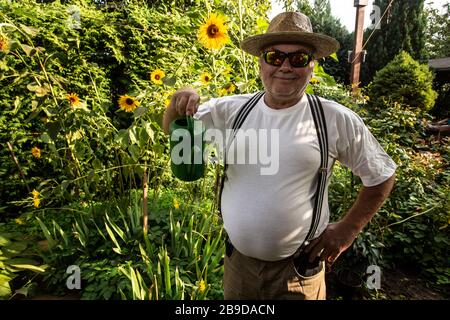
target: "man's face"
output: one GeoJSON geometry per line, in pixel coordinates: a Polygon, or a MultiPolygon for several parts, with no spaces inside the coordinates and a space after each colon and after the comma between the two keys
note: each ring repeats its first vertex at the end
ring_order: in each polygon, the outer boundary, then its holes
{"type": "MultiPolygon", "coordinates": [[[[311,77],[312,72],[314,68],[314,60],[309,63],[306,67],[296,68],[291,66],[288,58],[286,58],[281,66],[273,66],[266,63],[261,56],[259,60],[260,70],[260,76],[266,91],[266,103],[273,108],[283,108],[291,106],[299,101],[302,96],[311,77]]],[[[287,53],[291,52],[300,51],[307,53],[312,53],[312,49],[306,46],[298,44],[276,44],[263,49],[264,51],[277,50],[287,53]]]]}

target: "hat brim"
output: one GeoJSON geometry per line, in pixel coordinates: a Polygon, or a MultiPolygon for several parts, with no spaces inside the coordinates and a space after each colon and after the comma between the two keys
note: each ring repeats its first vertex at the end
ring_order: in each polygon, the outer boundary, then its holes
{"type": "Polygon", "coordinates": [[[243,40],[240,45],[242,50],[254,56],[259,56],[262,49],[268,46],[279,43],[295,43],[302,44],[314,47],[314,58],[319,59],[330,55],[338,50],[340,46],[338,41],[331,37],[320,34],[308,32],[292,32],[286,31],[284,32],[280,32],[268,33],[249,37],[243,40]]]}

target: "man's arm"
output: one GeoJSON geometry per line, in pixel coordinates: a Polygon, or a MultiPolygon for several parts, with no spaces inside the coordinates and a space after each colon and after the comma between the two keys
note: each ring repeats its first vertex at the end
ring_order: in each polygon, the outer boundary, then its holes
{"type": "Polygon", "coordinates": [[[321,236],[313,240],[304,250],[310,253],[309,257],[311,262],[320,255],[321,260],[325,260],[331,263],[344,251],[349,247],[360,232],[371,219],[383,204],[386,199],[389,195],[393,187],[395,180],[395,174],[383,183],[372,187],[362,187],[355,202],[348,212],[339,222],[329,224],[321,236]]]}
{"type": "Polygon", "coordinates": [[[194,115],[197,111],[200,97],[194,89],[190,88],[184,88],[175,92],[168,107],[165,112],[163,118],[163,130],[167,135],[169,132],[169,127],[171,122],[177,118],[187,115],[194,115]]]}

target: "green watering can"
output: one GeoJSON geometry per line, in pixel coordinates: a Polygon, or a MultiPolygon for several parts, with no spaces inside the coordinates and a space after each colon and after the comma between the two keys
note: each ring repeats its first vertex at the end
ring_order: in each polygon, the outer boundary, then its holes
{"type": "Polygon", "coordinates": [[[184,118],[179,118],[171,122],[169,127],[170,141],[171,170],[175,177],[183,181],[194,181],[199,179],[204,176],[206,167],[203,155],[206,145],[203,138],[204,138],[205,128],[201,120],[194,119],[191,115],[184,118]]]}

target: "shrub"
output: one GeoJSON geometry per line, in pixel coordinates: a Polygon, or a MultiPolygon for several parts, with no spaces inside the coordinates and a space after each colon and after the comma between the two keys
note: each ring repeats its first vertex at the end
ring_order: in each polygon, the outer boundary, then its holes
{"type": "Polygon", "coordinates": [[[387,102],[396,102],[409,107],[419,112],[423,111],[427,111],[433,107],[437,94],[432,88],[433,75],[426,65],[422,65],[418,62],[412,59],[410,55],[403,51],[382,69],[376,73],[370,89],[371,105],[376,109],[383,109],[387,102]]]}

